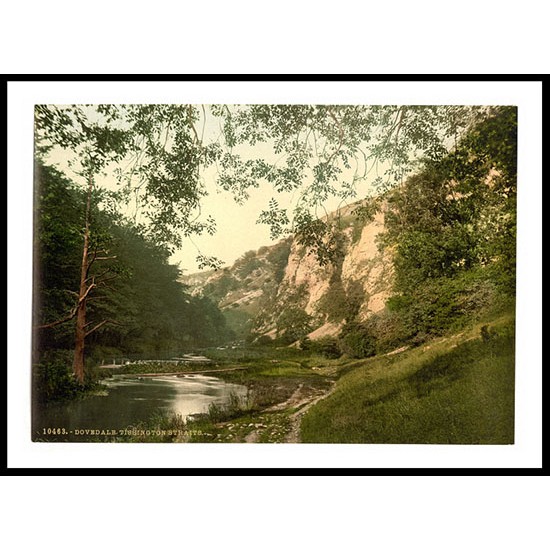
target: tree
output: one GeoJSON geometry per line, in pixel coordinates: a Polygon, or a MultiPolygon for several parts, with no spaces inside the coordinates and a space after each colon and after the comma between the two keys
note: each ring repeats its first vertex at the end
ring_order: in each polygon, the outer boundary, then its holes
{"type": "MultiPolygon", "coordinates": [[[[169,252],[147,238],[140,227],[100,208],[95,200],[90,207],[91,248],[98,240],[117,258],[105,268],[105,262],[93,263],[89,272],[100,282],[107,277],[99,277],[107,268],[113,277],[104,284],[98,284],[87,297],[86,321],[92,326],[105,319],[114,319],[117,323],[105,323],[86,338],[86,357],[96,363],[108,357],[143,354],[150,358],[165,357],[197,344],[225,341],[231,337],[217,308],[188,294],[184,285],[179,282],[180,272],[177,266],[169,264],[169,252]]],[[[75,318],[58,324],[75,305],[75,290],[79,285],[82,253],[82,213],[85,209],[86,191],[79,188],[54,168],[37,163],[37,178],[35,250],[35,323],[50,328],[38,331],[33,343],[33,362],[42,374],[46,364],[60,363],[74,343],[75,318]]],[[[57,373],[64,373],[66,365],[56,364],[57,373]]],[[[44,384],[37,388],[39,394],[43,394],[44,384]]],[[[51,389],[48,393],[55,396],[56,392],[51,389]]]]}
{"type": "MultiPolygon", "coordinates": [[[[199,176],[199,166],[211,162],[216,146],[202,145],[194,125],[196,116],[192,106],[161,105],[119,106],[110,105],[65,107],[38,105],[35,112],[36,148],[38,158],[45,158],[52,148],[59,147],[71,154],[70,165],[76,175],[84,179],[86,188],[86,202],[83,213],[82,228],[82,254],[79,283],[74,305],[64,317],[36,327],[43,331],[76,318],[73,370],[78,383],[84,383],[84,351],[86,338],[113,319],[104,319],[91,329],[87,320],[87,306],[93,291],[107,282],[91,273],[92,266],[98,262],[116,260],[107,250],[91,245],[93,236],[90,229],[91,203],[98,194],[97,181],[109,168],[119,180],[119,190],[105,195],[111,207],[135,201],[140,213],[148,222],[148,234],[156,244],[167,247],[179,246],[182,236],[214,230],[214,220],[198,221],[196,214],[203,191],[199,176]]],[[[219,261],[202,255],[201,264],[218,267],[219,261]]],[[[106,269],[100,277],[113,278],[112,270],[106,269]]]]}
{"type": "MultiPolygon", "coordinates": [[[[50,109],[44,106],[37,106],[35,116],[38,147],[43,147],[41,140],[45,132],[51,143],[75,152],[74,162],[78,173],[87,180],[87,190],[83,224],[83,237],[82,258],[80,268],[80,278],[75,305],[67,316],[51,323],[39,326],[39,329],[50,328],[76,317],[73,369],[76,379],[80,384],[84,384],[84,358],[85,338],[111,320],[105,319],[90,329],[85,312],[91,291],[99,284],[103,284],[110,277],[108,269],[99,279],[89,273],[94,262],[107,261],[113,259],[106,251],[91,246],[90,218],[95,176],[110,163],[122,159],[127,151],[127,136],[125,131],[96,122],[90,122],[81,108],[75,107],[68,109],[50,109]]],[[[110,120],[113,116],[111,109],[105,108],[100,111],[110,120]]]]}
{"type": "Polygon", "coordinates": [[[296,306],[290,305],[284,309],[282,313],[277,319],[276,325],[278,338],[283,342],[290,344],[305,337],[311,330],[311,326],[312,320],[311,316],[306,313],[305,310],[296,306]]]}
{"type": "MultiPolygon", "coordinates": [[[[443,158],[451,144],[483,112],[479,108],[448,106],[385,106],[283,105],[211,106],[209,114],[204,106],[182,105],[141,105],[53,106],[39,105],[35,112],[37,153],[41,158],[56,145],[71,154],[71,163],[76,174],[84,179],[87,192],[83,218],[80,278],[74,306],[66,316],[42,327],[46,329],[76,317],[74,371],[78,382],[84,381],[84,350],[85,338],[112,320],[105,319],[90,329],[85,311],[91,294],[102,282],[90,270],[94,264],[115,260],[105,249],[91,246],[90,213],[99,177],[108,170],[118,178],[118,191],[103,195],[112,207],[135,205],[135,219],[143,219],[149,236],[154,242],[173,249],[181,245],[182,239],[201,232],[215,233],[215,219],[201,216],[201,201],[207,191],[200,174],[206,167],[215,166],[218,172],[216,184],[242,202],[246,201],[249,191],[263,180],[272,185],[274,192],[294,191],[300,198],[290,214],[273,197],[258,221],[270,224],[273,238],[293,230],[304,245],[311,247],[322,263],[332,261],[338,244],[335,235],[337,219],[319,218],[329,197],[338,197],[342,204],[357,198],[357,183],[366,180],[372,171],[381,172],[373,181],[378,191],[401,182],[414,167],[413,161],[420,153],[432,159],[443,158]],[[244,158],[238,148],[264,143],[280,158],[273,162],[265,158],[244,158]],[[208,116],[220,124],[220,136],[210,137],[204,133],[208,116]]],[[[199,254],[199,265],[217,268],[221,263],[215,258],[199,254]]],[[[104,276],[112,277],[107,268],[104,276]]]]}
{"type": "Polygon", "coordinates": [[[402,188],[389,193],[384,242],[395,249],[395,294],[388,304],[396,311],[400,311],[412,333],[438,333],[445,329],[459,317],[489,303],[490,290],[498,286],[501,297],[515,295],[516,162],[517,112],[512,106],[489,109],[486,118],[471,128],[448,154],[438,161],[427,160],[422,170],[407,179],[402,188]]]}
{"type": "Polygon", "coordinates": [[[351,357],[360,358],[370,357],[376,353],[376,340],[368,323],[365,324],[354,321],[345,324],[339,337],[338,342],[340,351],[351,357]]]}
{"type": "Polygon", "coordinates": [[[376,195],[404,181],[407,175],[415,171],[419,157],[440,160],[475,121],[486,114],[481,107],[445,106],[288,105],[246,105],[242,106],[213,106],[212,113],[220,118],[226,151],[217,150],[216,162],[222,168],[217,185],[233,192],[239,200],[246,200],[250,188],[257,187],[260,180],[269,182],[276,193],[293,192],[299,197],[291,213],[272,196],[258,221],[269,224],[274,238],[290,232],[314,251],[322,262],[332,261],[337,244],[333,238],[338,231],[338,215],[330,216],[324,206],[328,198],[337,197],[341,205],[358,200],[358,184],[372,179],[371,192],[376,195]],[[277,159],[274,163],[263,158],[244,158],[238,152],[238,146],[245,144],[253,146],[259,144],[270,145],[277,159]]]}

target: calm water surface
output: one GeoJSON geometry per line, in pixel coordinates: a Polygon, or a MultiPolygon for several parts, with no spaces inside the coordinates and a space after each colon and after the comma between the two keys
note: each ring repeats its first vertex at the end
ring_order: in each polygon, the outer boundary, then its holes
{"type": "Polygon", "coordinates": [[[246,395],[247,387],[229,383],[214,377],[199,375],[189,375],[182,377],[159,376],[153,378],[131,379],[115,376],[111,379],[104,381],[108,394],[88,397],[84,399],[47,407],[39,411],[34,426],[35,437],[43,440],[85,441],[85,438],[74,436],[75,430],[90,429],[117,430],[149,420],[153,414],[160,412],[180,414],[185,418],[193,414],[206,412],[211,403],[222,404],[227,403],[232,392],[242,397],[246,395]],[[65,428],[68,435],[55,437],[42,433],[49,428],[65,428]]]}

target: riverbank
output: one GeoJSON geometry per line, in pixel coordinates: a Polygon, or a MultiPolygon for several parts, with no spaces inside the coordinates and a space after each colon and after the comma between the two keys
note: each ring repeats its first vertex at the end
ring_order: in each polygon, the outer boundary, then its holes
{"type": "MultiPolygon", "coordinates": [[[[298,442],[299,422],[304,411],[313,403],[327,395],[334,383],[333,377],[321,372],[322,359],[294,351],[269,349],[262,350],[256,349],[247,350],[241,349],[239,353],[239,364],[233,364],[235,353],[224,359],[218,357],[218,368],[210,374],[229,383],[247,387],[247,395],[241,396],[231,395],[227,405],[211,404],[206,413],[193,415],[185,424],[176,416],[156,416],[152,421],[138,426],[142,431],[171,432],[154,441],[240,443],[250,442],[269,443],[298,442]],[[290,353],[294,359],[274,359],[273,356],[288,357],[290,353]]],[[[147,442],[152,439],[141,431],[116,440],[147,442]]],[[[171,377],[191,375],[189,371],[171,373],[171,377]]]]}
{"type": "MultiPolygon", "coordinates": [[[[234,366],[232,357],[220,362],[216,376],[230,382],[246,386],[248,390],[246,397],[230,399],[226,406],[211,406],[207,413],[193,416],[180,433],[163,441],[230,443],[390,443],[461,444],[511,444],[514,440],[514,323],[512,313],[471,325],[461,332],[438,338],[414,348],[403,347],[386,354],[360,360],[347,358],[329,359],[314,354],[276,349],[252,350],[253,360],[246,356],[247,350],[240,350],[242,364],[234,366]]],[[[157,419],[156,426],[182,425],[178,418],[157,419]]],[[[143,436],[131,441],[148,441],[143,436]]]]}
{"type": "Polygon", "coordinates": [[[506,444],[514,441],[514,315],[510,311],[479,321],[457,333],[451,333],[414,347],[403,346],[388,353],[364,359],[327,358],[315,352],[275,346],[203,350],[211,362],[199,367],[186,363],[147,361],[102,371],[111,375],[107,384],[111,390],[102,385],[102,396],[90,391],[86,399],[76,399],[62,407],[61,417],[44,411],[37,417],[52,419],[41,428],[64,426],[82,428],[84,419],[90,422],[89,409],[94,407],[99,421],[90,428],[102,426],[121,428],[120,432],[86,440],[108,442],[291,443],[387,443],[506,444]],[[185,408],[200,395],[205,399],[195,408],[185,408]],[[121,404],[116,400],[126,394],[129,400],[121,404]],[[65,424],[58,424],[66,411],[65,424]]]}

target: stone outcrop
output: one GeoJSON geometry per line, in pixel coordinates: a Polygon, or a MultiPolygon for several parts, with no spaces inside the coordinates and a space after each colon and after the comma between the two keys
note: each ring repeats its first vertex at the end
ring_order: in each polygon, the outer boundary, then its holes
{"type": "Polygon", "coordinates": [[[286,310],[295,309],[305,312],[311,321],[310,340],[338,334],[345,322],[343,314],[330,310],[338,300],[356,303],[355,318],[361,321],[383,310],[390,295],[393,276],[393,265],[390,249],[380,250],[379,237],[384,231],[384,204],[371,220],[362,222],[348,212],[340,231],[342,252],[339,263],[320,265],[314,253],[293,239],[253,252],[248,252],[230,268],[205,275],[187,277],[185,282],[193,287],[195,292],[202,292],[216,301],[222,310],[241,310],[249,315],[255,333],[259,336],[275,337],[278,332],[278,321],[286,310]]]}

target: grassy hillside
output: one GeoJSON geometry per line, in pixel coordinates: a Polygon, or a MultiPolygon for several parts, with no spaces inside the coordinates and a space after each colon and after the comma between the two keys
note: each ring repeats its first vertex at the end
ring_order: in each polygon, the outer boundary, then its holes
{"type": "Polygon", "coordinates": [[[433,341],[428,345],[392,355],[379,356],[354,363],[344,368],[333,392],[328,397],[311,408],[304,417],[301,428],[302,442],[329,443],[509,444],[514,442],[514,334],[513,315],[500,317],[487,324],[479,324],[460,334],[433,341]]]}

